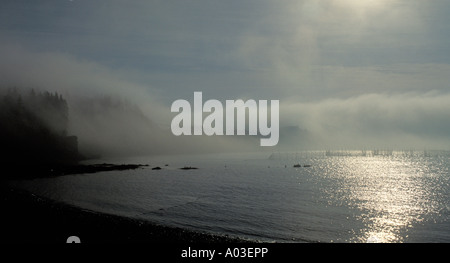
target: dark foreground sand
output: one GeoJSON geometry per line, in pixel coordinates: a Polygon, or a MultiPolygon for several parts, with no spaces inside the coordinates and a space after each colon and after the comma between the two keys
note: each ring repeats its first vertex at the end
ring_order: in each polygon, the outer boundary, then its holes
{"type": "Polygon", "coordinates": [[[237,243],[246,242],[246,240],[224,236],[193,232],[188,230],[157,225],[152,223],[118,216],[97,213],[39,197],[27,192],[9,187],[2,183],[0,197],[1,212],[0,227],[2,238],[2,243],[66,243],[68,236],[78,236],[82,243],[237,243]]]}
{"type": "Polygon", "coordinates": [[[183,229],[168,227],[134,219],[89,211],[34,195],[28,192],[10,187],[7,182],[12,179],[31,179],[35,177],[53,177],[71,174],[86,174],[104,171],[138,169],[145,165],[122,165],[101,164],[97,165],[74,165],[56,166],[52,165],[28,166],[23,165],[11,166],[4,166],[6,171],[4,178],[0,180],[0,225],[1,243],[66,243],[69,236],[78,236],[82,243],[237,243],[247,242],[243,239],[234,238],[206,233],[200,233],[183,229]]]}

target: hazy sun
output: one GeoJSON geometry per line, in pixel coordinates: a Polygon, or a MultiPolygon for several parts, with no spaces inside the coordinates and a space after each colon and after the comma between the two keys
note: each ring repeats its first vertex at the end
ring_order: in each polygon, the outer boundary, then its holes
{"type": "Polygon", "coordinates": [[[359,11],[361,11],[378,10],[386,7],[389,1],[390,0],[337,0],[342,4],[359,11]]]}

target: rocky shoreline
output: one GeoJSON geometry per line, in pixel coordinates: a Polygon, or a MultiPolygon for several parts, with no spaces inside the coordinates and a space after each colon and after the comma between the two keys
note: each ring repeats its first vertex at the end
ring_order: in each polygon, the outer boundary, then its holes
{"type": "Polygon", "coordinates": [[[3,165],[3,169],[5,174],[4,178],[16,180],[17,179],[27,179],[42,178],[55,177],[67,175],[80,174],[88,174],[107,171],[117,171],[132,170],[147,167],[150,165],[146,164],[117,164],[104,163],[100,164],[43,164],[39,165],[17,164],[13,164],[3,165]]]}

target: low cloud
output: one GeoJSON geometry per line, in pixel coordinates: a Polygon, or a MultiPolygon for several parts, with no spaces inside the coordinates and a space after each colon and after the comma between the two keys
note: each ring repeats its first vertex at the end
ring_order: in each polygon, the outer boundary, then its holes
{"type": "Polygon", "coordinates": [[[159,102],[161,98],[157,95],[158,91],[135,83],[124,78],[125,72],[115,71],[93,62],[80,60],[68,55],[59,53],[34,53],[18,47],[4,46],[0,48],[0,55],[3,59],[0,63],[0,70],[1,88],[5,89],[14,88],[27,92],[31,89],[60,93],[67,99],[69,108],[69,134],[78,135],[81,151],[89,156],[98,155],[110,156],[207,152],[234,151],[241,149],[256,149],[257,141],[250,140],[243,138],[192,136],[175,137],[170,130],[170,123],[174,114],[170,112],[170,106],[159,102]]]}
{"type": "Polygon", "coordinates": [[[324,149],[331,148],[359,149],[373,147],[377,148],[406,149],[412,148],[427,149],[448,149],[450,145],[450,115],[449,94],[439,94],[431,92],[424,94],[413,93],[392,95],[382,94],[367,94],[346,99],[328,99],[311,103],[289,103],[281,110],[284,114],[281,122],[297,125],[315,136],[315,147],[324,149]]]}

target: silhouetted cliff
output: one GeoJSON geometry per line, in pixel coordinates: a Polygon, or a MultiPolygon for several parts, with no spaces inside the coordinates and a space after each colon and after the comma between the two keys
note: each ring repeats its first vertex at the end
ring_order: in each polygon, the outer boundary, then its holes
{"type": "Polygon", "coordinates": [[[11,164],[42,164],[73,163],[77,162],[80,158],[78,151],[78,144],[76,136],[67,136],[68,114],[68,108],[66,100],[60,95],[56,93],[52,94],[48,92],[36,92],[33,90],[26,92],[20,92],[15,89],[10,89],[0,95],[0,127],[1,163],[11,164]]]}

